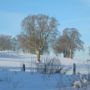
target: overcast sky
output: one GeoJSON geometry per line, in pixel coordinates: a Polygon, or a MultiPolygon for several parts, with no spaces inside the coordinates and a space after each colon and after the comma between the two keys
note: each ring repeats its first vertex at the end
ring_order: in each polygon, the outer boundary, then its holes
{"type": "MultiPolygon", "coordinates": [[[[82,37],[81,39],[85,42],[86,47],[88,47],[90,44],[90,0],[0,0],[0,34],[6,34],[14,36],[20,33],[21,31],[21,23],[24,18],[29,15],[36,14],[45,14],[50,16],[54,16],[59,22],[60,24],[59,29],[61,32],[64,28],[68,27],[70,28],[74,27],[77,28],[80,33],[81,33],[82,37]]],[[[80,52],[82,53],[77,55],[77,56],[82,55],[83,58],[86,58],[87,56],[87,51],[82,51],[84,52],[80,52]]]]}

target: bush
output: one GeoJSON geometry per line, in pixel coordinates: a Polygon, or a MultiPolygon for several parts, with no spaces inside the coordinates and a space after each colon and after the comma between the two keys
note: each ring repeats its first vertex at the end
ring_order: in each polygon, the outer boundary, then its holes
{"type": "Polygon", "coordinates": [[[83,88],[87,87],[90,82],[88,79],[88,76],[86,75],[81,75],[81,76],[77,81],[76,79],[73,83],[73,87],[76,88],[83,88]]]}
{"type": "Polygon", "coordinates": [[[49,73],[47,74],[60,73],[66,73],[68,69],[67,70],[63,68],[65,67],[61,64],[61,63],[59,59],[55,58],[53,58],[49,60],[45,60],[48,62],[42,63],[38,63],[37,66],[37,72],[47,73],[45,74],[49,73]]]}

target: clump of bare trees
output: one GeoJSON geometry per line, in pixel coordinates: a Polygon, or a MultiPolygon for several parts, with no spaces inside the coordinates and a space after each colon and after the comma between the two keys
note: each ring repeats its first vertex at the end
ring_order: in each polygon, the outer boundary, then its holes
{"type": "Polygon", "coordinates": [[[46,15],[40,14],[36,14],[38,15],[30,15],[24,18],[22,22],[22,32],[16,37],[12,38],[11,36],[5,35],[0,35],[0,48],[1,52],[3,50],[15,50],[13,51],[17,50],[22,49],[22,50],[30,53],[38,55],[37,56],[37,61],[40,62],[40,55],[41,55],[49,51],[50,50],[48,49],[53,47],[55,54],[59,54],[63,53],[64,57],[66,57],[73,58],[76,50],[82,50],[83,48],[83,44],[84,44],[82,40],[81,41],[81,36],[77,29],[75,28],[66,28],[63,30],[63,34],[61,36],[60,33],[57,27],[59,24],[57,20],[53,17],[50,17],[46,15]]]}
{"type": "Polygon", "coordinates": [[[46,15],[39,14],[37,15],[30,15],[25,18],[24,19],[22,22],[22,26],[23,30],[19,36],[18,34],[18,39],[20,42],[21,48],[23,48],[23,50],[26,50],[31,53],[36,54],[37,54],[38,61],[40,61],[40,55],[44,54],[43,53],[48,51],[48,47],[52,45],[51,43],[55,41],[57,36],[58,28],[57,30],[58,22],[54,17],[50,17],[46,15]]]}
{"type": "Polygon", "coordinates": [[[13,51],[17,50],[18,44],[17,43],[17,39],[11,36],[7,35],[0,35],[0,51],[11,50],[15,50],[13,51]]]}
{"type": "Polygon", "coordinates": [[[19,42],[17,38],[18,37],[14,37],[12,38],[11,39],[11,43],[12,45],[11,50],[16,51],[18,51],[20,48],[19,42]]]}
{"type": "Polygon", "coordinates": [[[73,58],[74,54],[76,50],[82,50],[83,48],[83,44],[84,44],[82,40],[81,39],[80,40],[81,36],[80,34],[76,28],[65,28],[63,31],[63,33],[60,37],[59,32],[57,28],[58,24],[58,22],[54,17],[50,17],[46,15],[39,14],[37,15],[30,15],[25,18],[24,19],[22,22],[22,27],[23,31],[22,31],[19,36],[18,34],[18,38],[20,45],[20,46],[24,51],[28,51],[29,52],[37,55],[37,59],[40,63],[40,55],[42,55],[44,53],[48,51],[49,47],[54,47],[54,51],[56,54],[61,53],[63,53],[64,57],[68,57],[73,58]]]}
{"type": "Polygon", "coordinates": [[[68,57],[73,58],[74,54],[76,50],[82,50],[83,48],[83,44],[84,44],[82,40],[80,39],[81,35],[80,34],[76,28],[67,28],[63,30],[63,34],[57,39],[59,40],[56,40],[56,42],[54,46],[54,49],[55,53],[63,53],[64,55],[64,57],[68,57]]]}
{"type": "Polygon", "coordinates": [[[63,34],[61,36],[60,33],[57,27],[58,27],[59,23],[58,22],[54,17],[50,17],[46,15],[40,14],[36,14],[38,15],[30,15],[24,18],[22,22],[22,32],[16,37],[12,38],[11,36],[5,35],[0,35],[0,51],[5,50],[12,50],[17,51],[15,50],[20,50],[20,49],[26,52],[33,53],[31,54],[36,54],[37,56],[37,61],[40,62],[40,55],[41,55],[49,51],[49,47],[50,48],[54,49],[55,54],[59,54],[63,53],[64,57],[66,57],[73,58],[76,50],[82,50],[83,48],[83,44],[84,44],[82,40],[81,39],[81,35],[76,28],[66,28],[63,30],[63,34]]]}
{"type": "Polygon", "coordinates": [[[0,51],[7,50],[11,50],[12,45],[11,40],[11,36],[5,35],[0,35],[0,51]]]}

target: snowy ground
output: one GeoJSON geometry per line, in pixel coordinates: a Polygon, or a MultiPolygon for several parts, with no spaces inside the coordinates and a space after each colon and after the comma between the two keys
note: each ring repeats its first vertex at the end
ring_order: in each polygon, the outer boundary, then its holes
{"type": "MultiPolygon", "coordinates": [[[[67,88],[72,86],[72,82],[80,77],[80,74],[76,75],[72,75],[72,67],[73,63],[75,63],[77,67],[76,69],[77,73],[83,73],[81,74],[85,73],[83,74],[89,73],[90,67],[89,67],[90,65],[88,60],[88,62],[84,60],[80,61],[81,60],[74,60],[67,58],[55,57],[58,58],[60,60],[61,64],[66,66],[67,67],[71,67],[71,69],[69,69],[68,73],[64,74],[50,74],[52,75],[47,74],[43,74],[35,72],[29,72],[31,71],[27,68],[30,67],[35,67],[36,57],[35,55],[25,54],[21,53],[9,52],[0,52],[0,90],[58,90],[58,88],[65,87],[67,88]],[[28,72],[22,72],[21,69],[23,62],[26,65],[27,69],[26,71],[30,71],[28,72]],[[20,72],[17,72],[18,71],[20,72]]],[[[42,62],[43,62],[53,57],[51,56],[41,56],[42,62]]],[[[65,90],[71,90],[69,89],[62,89],[65,90]]]]}
{"type": "Polygon", "coordinates": [[[90,88],[84,88],[78,89],[72,88],[72,84],[74,80],[79,80],[77,79],[81,76],[79,75],[73,75],[57,74],[52,74],[52,75],[37,73],[27,72],[23,72],[19,71],[21,72],[11,71],[0,71],[0,90],[90,90],[90,88]]]}
{"type": "MultiPolygon", "coordinates": [[[[3,69],[4,70],[8,69],[12,71],[12,70],[15,71],[19,71],[21,70],[20,66],[21,68],[23,63],[24,65],[25,63],[26,67],[35,67],[37,59],[36,55],[26,54],[21,53],[9,52],[0,52],[0,70],[3,69]]],[[[72,74],[73,72],[72,68],[73,70],[73,63],[77,64],[76,65],[76,72],[79,73],[83,73],[84,74],[89,73],[90,69],[90,61],[83,60],[79,60],[75,59],[76,60],[72,59],[59,57],[55,57],[59,59],[60,63],[66,67],[66,68],[69,67],[70,67],[70,68],[67,73],[68,74],[72,74]]],[[[41,56],[42,63],[47,61],[51,59],[50,58],[54,57],[52,56],[41,56]]],[[[26,71],[31,71],[28,69],[26,69],[26,71]]]]}
{"type": "Polygon", "coordinates": [[[74,79],[78,78],[77,76],[69,75],[55,74],[51,75],[47,75],[38,73],[24,72],[15,72],[1,71],[0,74],[0,90],[55,90],[56,88],[67,87],[71,86],[71,82],[72,83],[74,79]]]}

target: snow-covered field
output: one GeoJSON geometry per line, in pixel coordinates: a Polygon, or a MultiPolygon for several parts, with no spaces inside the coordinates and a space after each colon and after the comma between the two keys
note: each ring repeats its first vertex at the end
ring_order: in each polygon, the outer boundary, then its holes
{"type": "Polygon", "coordinates": [[[71,75],[67,75],[57,74],[49,75],[37,73],[25,72],[16,72],[0,71],[0,90],[55,90],[57,88],[63,87],[67,87],[71,86],[71,84],[75,78],[79,78],[78,77],[71,75]]]}
{"type": "Polygon", "coordinates": [[[86,88],[77,89],[73,88],[72,89],[72,84],[74,80],[76,80],[81,76],[79,75],[72,75],[58,74],[54,74],[50,75],[46,74],[42,74],[34,72],[23,72],[19,71],[21,72],[11,71],[0,71],[0,90],[90,90],[90,87],[86,89],[86,88]]]}
{"type": "MultiPolygon", "coordinates": [[[[57,58],[61,61],[59,62],[66,67],[71,67],[66,74],[67,75],[63,74],[43,74],[36,72],[30,72],[30,68],[27,67],[35,67],[36,59],[37,59],[35,55],[25,54],[21,53],[9,52],[0,52],[0,90],[60,90],[57,88],[65,87],[67,88],[72,86],[72,82],[80,77],[80,74],[74,75],[72,75],[72,69],[73,63],[75,63],[77,68],[76,69],[77,73],[80,73],[85,74],[89,73],[90,68],[89,67],[89,62],[88,62],[84,60],[80,61],[81,60],[74,60],[67,58],[55,57],[57,58]],[[21,71],[22,64],[25,64],[26,66],[26,71],[27,71],[29,72],[25,72],[21,71]],[[20,72],[17,72],[18,71],[20,72]]],[[[42,63],[51,58],[53,57],[51,56],[41,56],[42,63]]],[[[61,89],[64,90],[69,90],[71,89],[61,89]]],[[[70,90],[74,90],[75,89],[73,89],[70,90]]]]}
{"type": "MultiPolygon", "coordinates": [[[[26,67],[35,67],[36,65],[37,59],[36,55],[26,54],[21,53],[9,52],[0,52],[0,70],[7,70],[5,69],[16,71],[20,71],[23,64],[25,64],[26,68],[27,68],[26,71],[31,71],[26,67]]],[[[59,58],[57,59],[61,62],[57,64],[61,64],[60,63],[63,65],[67,68],[67,67],[71,67],[70,68],[67,73],[68,74],[72,74],[73,72],[73,65],[75,62],[76,66],[76,71],[77,73],[81,73],[85,74],[89,72],[90,68],[90,61],[82,60],[72,59],[59,57],[55,57],[55,58],[59,58]]],[[[43,63],[51,59],[52,57],[53,59],[53,56],[41,56],[41,62],[43,63]]]]}

